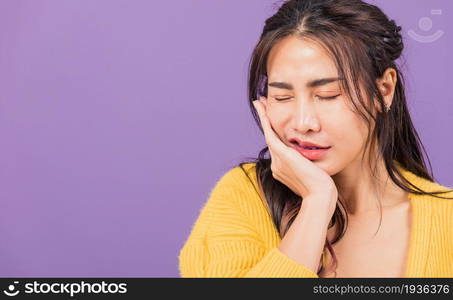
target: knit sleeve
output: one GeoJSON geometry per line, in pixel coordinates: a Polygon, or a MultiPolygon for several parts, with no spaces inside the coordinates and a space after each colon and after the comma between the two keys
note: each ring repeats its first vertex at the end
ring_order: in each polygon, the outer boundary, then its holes
{"type": "Polygon", "coordinates": [[[312,270],[288,257],[276,247],[270,248],[266,247],[262,237],[257,231],[256,227],[248,214],[244,214],[244,206],[247,210],[247,203],[253,195],[254,190],[251,182],[244,178],[245,174],[237,167],[228,172],[217,182],[193,227],[187,240],[179,254],[179,268],[181,277],[272,277],[319,277],[312,270]]]}

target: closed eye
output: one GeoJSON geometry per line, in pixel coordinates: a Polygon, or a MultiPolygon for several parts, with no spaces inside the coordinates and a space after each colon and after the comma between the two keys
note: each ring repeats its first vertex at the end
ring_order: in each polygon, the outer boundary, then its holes
{"type": "Polygon", "coordinates": [[[273,98],[278,101],[282,101],[290,99],[291,98],[273,98]]]}
{"type": "Polygon", "coordinates": [[[327,97],[315,96],[322,100],[332,100],[336,98],[342,94],[338,94],[338,95],[327,97]]]}
{"type": "MultiPolygon", "coordinates": [[[[322,100],[332,100],[336,98],[342,94],[340,94],[336,95],[327,97],[315,96],[318,98],[322,100]]],[[[288,98],[273,98],[278,101],[282,101],[287,100],[292,98],[290,97],[286,97],[288,98]]]]}

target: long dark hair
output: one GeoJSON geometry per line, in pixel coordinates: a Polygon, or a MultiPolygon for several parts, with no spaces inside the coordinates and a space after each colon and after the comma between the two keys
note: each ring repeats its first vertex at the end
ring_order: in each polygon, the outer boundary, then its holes
{"type": "MultiPolygon", "coordinates": [[[[355,110],[367,124],[369,130],[366,142],[366,148],[377,145],[378,154],[384,161],[386,170],[394,183],[407,192],[422,195],[428,195],[445,198],[437,195],[446,191],[424,191],[407,180],[401,173],[398,166],[434,183],[431,164],[427,154],[414,127],[406,104],[406,100],[403,75],[395,62],[401,55],[404,47],[400,27],[377,7],[359,0],[285,0],[276,13],[267,19],[259,41],[254,49],[250,60],[248,78],[248,102],[253,116],[259,128],[263,132],[257,113],[252,102],[262,96],[267,97],[267,85],[266,62],[270,50],[279,40],[290,35],[307,38],[318,42],[324,47],[335,62],[340,77],[346,79],[339,82],[349,99],[357,99],[358,108],[355,101],[351,101],[355,110]],[[381,77],[387,68],[394,68],[397,74],[397,81],[390,112],[385,112],[385,103],[376,83],[376,79],[381,77]],[[377,99],[382,111],[375,114],[373,99],[377,99]],[[431,172],[428,173],[422,153],[422,148],[428,160],[431,172]],[[361,96],[361,86],[366,97],[361,96]]],[[[271,159],[264,157],[269,150],[266,146],[253,161],[242,162],[238,165],[245,171],[243,165],[251,162],[256,164],[256,174],[259,186],[263,193],[274,224],[282,238],[297,215],[303,199],[282,183],[274,178],[270,169],[271,159]],[[288,212],[289,220],[285,228],[280,228],[282,216],[288,212]]],[[[338,223],[339,229],[331,242],[326,238],[324,249],[328,249],[333,258],[332,268],[336,270],[337,260],[332,245],[342,238],[346,230],[348,217],[340,194],[335,211],[329,224],[329,229],[338,223]]],[[[324,257],[324,252],[317,272],[318,276],[325,271],[322,261],[324,257]]],[[[373,167],[370,159],[369,165],[372,176],[376,176],[376,160],[373,167]]]]}

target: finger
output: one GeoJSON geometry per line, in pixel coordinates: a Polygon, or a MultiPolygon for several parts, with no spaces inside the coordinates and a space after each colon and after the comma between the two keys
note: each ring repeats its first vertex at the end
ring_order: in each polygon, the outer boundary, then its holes
{"type": "Polygon", "coordinates": [[[252,102],[254,106],[258,116],[260,120],[261,128],[262,128],[266,144],[267,144],[269,153],[270,153],[271,158],[274,157],[272,149],[272,146],[269,140],[267,130],[268,132],[267,126],[266,128],[264,124],[265,122],[265,116],[263,116],[261,103],[261,99],[259,100],[255,100],[252,102]]]}
{"type": "Polygon", "coordinates": [[[261,123],[267,144],[272,147],[278,148],[282,149],[285,145],[280,139],[272,127],[272,126],[267,116],[265,108],[263,103],[262,103],[258,100],[254,100],[253,103],[257,111],[260,118],[261,123]]]}
{"type": "Polygon", "coordinates": [[[271,133],[269,131],[269,122],[265,113],[265,111],[262,103],[260,98],[260,100],[257,100],[253,101],[256,110],[260,120],[261,125],[265,139],[266,142],[269,146],[273,146],[268,144],[272,143],[271,137],[271,133]]]}
{"type": "Polygon", "coordinates": [[[265,100],[261,96],[260,100],[256,100],[254,104],[259,116],[263,130],[264,135],[266,144],[268,145],[268,149],[270,156],[271,160],[276,162],[278,160],[278,156],[274,154],[278,147],[278,143],[277,146],[276,146],[272,138],[272,134],[276,135],[270,125],[269,119],[267,118],[265,105],[264,107],[265,100]]]}
{"type": "Polygon", "coordinates": [[[265,138],[266,143],[267,143],[270,154],[270,156],[274,159],[278,158],[277,157],[274,152],[279,149],[277,148],[280,146],[276,143],[275,134],[271,126],[269,119],[267,118],[266,109],[264,105],[264,101],[261,97],[260,100],[255,102],[255,106],[257,110],[258,114],[260,118],[261,124],[265,138]]]}

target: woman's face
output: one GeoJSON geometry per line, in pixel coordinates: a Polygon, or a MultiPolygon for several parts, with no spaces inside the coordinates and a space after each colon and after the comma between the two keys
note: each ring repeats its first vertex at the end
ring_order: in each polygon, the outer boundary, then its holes
{"type": "Polygon", "coordinates": [[[293,138],[313,143],[325,147],[331,147],[322,157],[312,161],[332,176],[348,167],[356,166],[361,157],[368,131],[367,127],[363,119],[353,111],[349,100],[341,89],[338,79],[338,73],[334,63],[325,50],[315,43],[308,40],[302,40],[293,36],[289,36],[281,40],[272,48],[267,61],[268,91],[266,109],[268,117],[274,129],[282,141],[289,147],[294,147],[289,140],[293,138]],[[286,83],[286,87],[281,85],[275,83],[286,83]],[[320,79],[331,79],[323,82],[320,79]]]}

